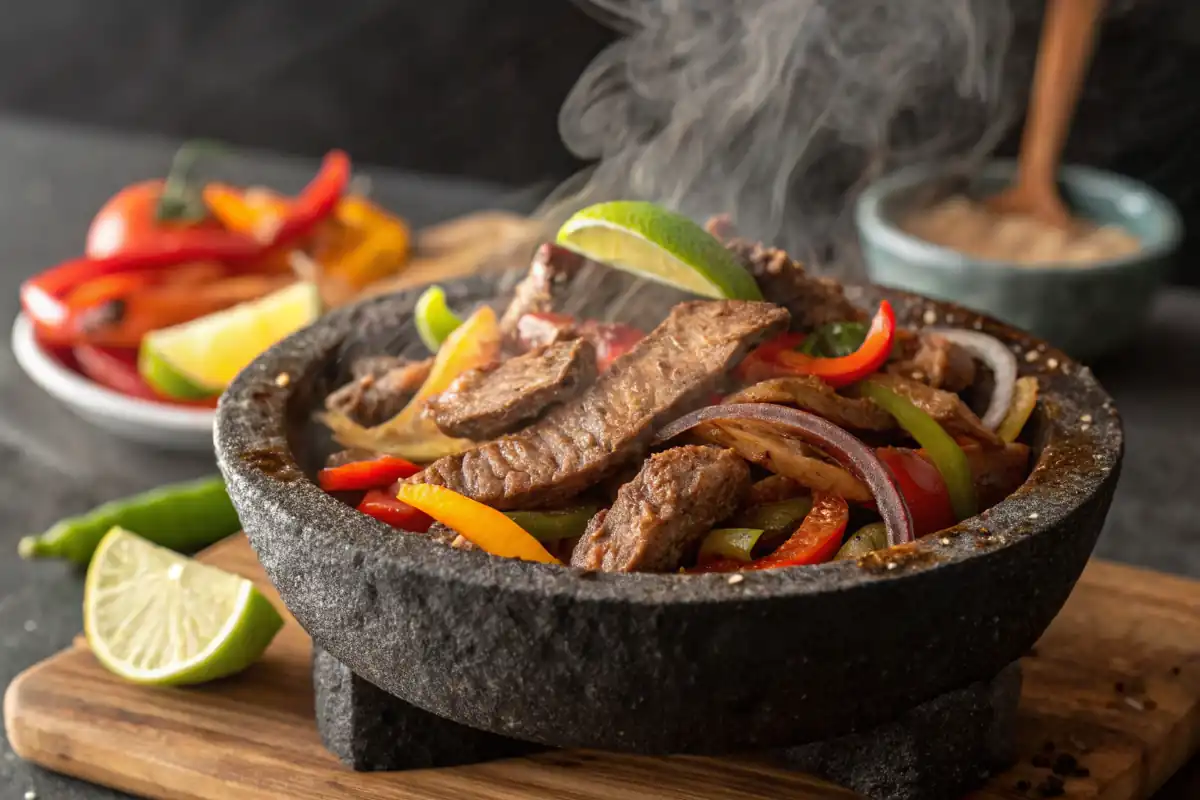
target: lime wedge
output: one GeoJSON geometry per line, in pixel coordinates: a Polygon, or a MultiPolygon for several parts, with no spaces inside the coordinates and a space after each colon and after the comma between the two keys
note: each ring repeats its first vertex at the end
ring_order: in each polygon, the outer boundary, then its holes
{"type": "Polygon", "coordinates": [[[559,230],[557,240],[559,244],[595,261],[602,262],[647,279],[666,284],[706,297],[721,299],[762,300],[762,295],[753,277],[728,249],[718,240],[690,219],[651,203],[636,201],[613,201],[590,206],[576,213],[559,230]]]}
{"type": "Polygon", "coordinates": [[[156,390],[165,396],[182,399],[199,399],[220,394],[236,375],[256,357],[272,345],[315,320],[321,312],[320,295],[315,283],[301,282],[282,289],[265,297],[172,327],[152,332],[143,339],[139,355],[139,370],[143,378],[156,390]]]}
{"type": "Polygon", "coordinates": [[[87,640],[98,660],[112,672],[137,684],[180,685],[204,682],[240,672],[259,658],[284,623],[273,605],[246,579],[201,563],[151,543],[116,526],[102,539],[89,568],[85,585],[84,622],[87,640]]]}

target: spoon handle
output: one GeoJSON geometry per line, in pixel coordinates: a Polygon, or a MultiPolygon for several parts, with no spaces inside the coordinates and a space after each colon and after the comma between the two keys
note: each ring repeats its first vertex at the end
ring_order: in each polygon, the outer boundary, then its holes
{"type": "Polygon", "coordinates": [[[1021,144],[1018,182],[1027,190],[1041,194],[1049,189],[1057,197],[1056,182],[1057,169],[1081,87],[1094,46],[1098,21],[1105,0],[1047,0],[1045,16],[1030,104],[1021,144]]]}

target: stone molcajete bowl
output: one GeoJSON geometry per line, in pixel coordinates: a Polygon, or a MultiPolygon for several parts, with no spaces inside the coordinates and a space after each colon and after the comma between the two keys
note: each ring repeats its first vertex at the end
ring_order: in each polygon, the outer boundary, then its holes
{"type": "MultiPolygon", "coordinates": [[[[870,308],[886,293],[905,325],[945,324],[982,329],[1012,344],[1026,373],[1038,375],[1043,395],[1027,434],[1038,461],[1026,485],[1000,504],[946,532],[863,560],[754,573],[731,585],[723,575],[602,574],[502,559],[451,549],[416,535],[400,534],[324,493],[309,479],[331,446],[311,416],[354,356],[417,347],[410,313],[419,289],[337,311],[271,349],[240,375],[220,403],[216,433],[219,463],[251,543],[288,608],[322,648],[363,678],[419,707],[478,729],[549,744],[647,752],[730,752],[799,744],[872,727],[942,693],[991,677],[1027,652],[1063,605],[1093,548],[1116,486],[1123,446],[1120,420],[1110,399],[1088,370],[1026,335],[955,306],[893,291],[855,287],[852,298],[870,308]]],[[[494,296],[496,280],[476,278],[447,287],[459,307],[494,296]]]]}

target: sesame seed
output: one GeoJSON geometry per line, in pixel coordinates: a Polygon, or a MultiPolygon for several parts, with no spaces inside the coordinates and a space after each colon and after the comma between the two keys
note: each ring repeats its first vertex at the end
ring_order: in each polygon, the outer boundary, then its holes
{"type": "Polygon", "coordinates": [[[735,585],[740,583],[744,581],[744,576],[740,574],[732,574],[727,579],[727,583],[731,585],[735,585]]]}
{"type": "Polygon", "coordinates": [[[1058,360],[1053,357],[1049,357],[1046,362],[1047,367],[1052,370],[1057,368],[1059,364],[1058,360]]]}
{"type": "Polygon", "coordinates": [[[1085,432],[1090,429],[1090,425],[1086,424],[1082,424],[1080,430],[1085,432]]]}
{"type": "Polygon", "coordinates": [[[886,565],[886,569],[890,571],[896,569],[899,565],[895,562],[888,562],[886,565]]]}
{"type": "Polygon", "coordinates": [[[1080,421],[1084,423],[1090,423],[1094,420],[1090,414],[1085,414],[1080,417],[1080,421]]]}
{"type": "Polygon", "coordinates": [[[951,539],[948,537],[943,537],[939,540],[941,545],[947,546],[951,544],[951,539]]]}
{"type": "Polygon", "coordinates": [[[1039,517],[1039,513],[1037,512],[1033,512],[1029,515],[1029,519],[1038,519],[1039,517]]]}
{"type": "Polygon", "coordinates": [[[1031,350],[1025,353],[1025,360],[1031,363],[1036,361],[1040,358],[1040,354],[1035,350],[1031,350]]]}
{"type": "Polygon", "coordinates": [[[1133,697],[1125,697],[1124,700],[1125,704],[1138,711],[1144,711],[1145,707],[1141,700],[1133,697]]]}
{"type": "Polygon", "coordinates": [[[23,627],[26,632],[33,632],[37,630],[38,626],[35,620],[30,619],[25,621],[23,627]]]}
{"type": "Polygon", "coordinates": [[[287,387],[290,383],[290,375],[287,373],[281,373],[275,377],[275,382],[276,386],[283,388],[287,387]]]}
{"type": "Polygon", "coordinates": [[[923,319],[926,325],[934,325],[937,321],[937,316],[936,312],[932,309],[928,309],[924,312],[923,319]]]}
{"type": "Polygon", "coordinates": [[[24,800],[37,800],[38,796],[36,790],[31,789],[24,792],[24,800]]]}

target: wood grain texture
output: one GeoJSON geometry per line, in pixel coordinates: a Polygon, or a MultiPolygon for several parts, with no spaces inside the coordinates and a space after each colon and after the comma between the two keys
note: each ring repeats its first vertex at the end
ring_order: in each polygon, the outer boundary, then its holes
{"type": "MultiPolygon", "coordinates": [[[[240,676],[191,689],[150,689],[127,684],[104,671],[81,642],[19,675],[6,692],[4,711],[9,738],[17,754],[48,768],[152,798],[275,800],[350,796],[380,800],[510,800],[534,798],[573,800],[648,800],[665,797],[747,800],[788,797],[818,800],[853,797],[849,792],[754,759],[652,758],[583,751],[562,751],[474,766],[395,773],[357,774],[341,766],[320,744],[314,724],[307,635],[291,619],[261,661],[240,676]]],[[[972,797],[979,800],[1036,796],[1016,790],[1019,780],[1035,786],[1050,773],[1030,762],[1048,741],[1077,756],[1090,775],[1066,780],[1068,798],[1146,799],[1200,747],[1200,583],[1102,562],[1092,562],[1062,613],[1024,664],[1026,672],[1019,725],[1020,763],[972,797]]],[[[207,561],[256,580],[277,601],[246,541],[239,536],[215,546],[202,557],[207,561]]]]}

